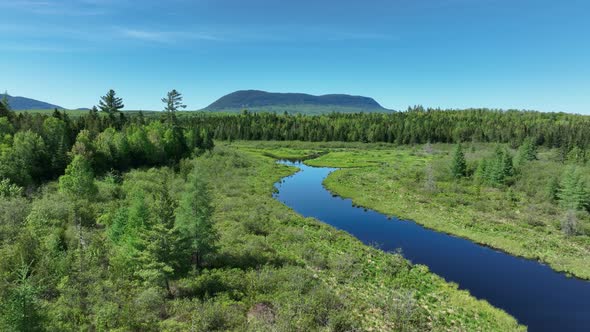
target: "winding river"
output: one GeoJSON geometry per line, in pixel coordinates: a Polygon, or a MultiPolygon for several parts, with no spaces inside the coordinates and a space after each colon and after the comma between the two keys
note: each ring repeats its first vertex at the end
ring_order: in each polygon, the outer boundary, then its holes
{"type": "Polygon", "coordinates": [[[336,168],[321,168],[308,166],[298,162],[280,162],[300,168],[299,172],[283,179],[274,186],[279,190],[274,197],[304,216],[316,218],[335,227],[346,231],[367,244],[377,244],[382,250],[389,251],[401,248],[404,257],[417,264],[427,265],[431,271],[469,291],[475,297],[486,300],[495,306],[503,309],[515,317],[531,331],[590,331],[590,282],[567,277],[538,262],[512,256],[474,243],[464,239],[427,229],[413,222],[390,218],[374,211],[353,206],[351,200],[333,195],[323,187],[322,182],[336,168]]]}

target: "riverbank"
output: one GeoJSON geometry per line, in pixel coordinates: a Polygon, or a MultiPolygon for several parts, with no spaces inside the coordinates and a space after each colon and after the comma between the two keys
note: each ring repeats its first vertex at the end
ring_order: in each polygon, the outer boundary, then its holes
{"type": "MultiPolygon", "coordinates": [[[[297,169],[275,164],[271,157],[265,157],[257,152],[248,152],[250,167],[255,173],[230,183],[241,183],[252,187],[253,195],[242,203],[243,197],[236,203],[235,198],[227,197],[224,204],[238,204],[244,208],[244,212],[261,208],[265,211],[271,232],[266,242],[278,252],[287,253],[303,263],[324,284],[344,298],[355,320],[359,322],[362,330],[373,331],[401,329],[401,324],[406,324],[406,329],[502,331],[524,330],[511,316],[483,301],[475,299],[466,292],[428,271],[427,267],[420,265],[410,265],[401,256],[387,253],[365,245],[350,235],[310,218],[303,218],[279,202],[263,194],[268,191],[272,184],[297,169]],[[396,317],[395,310],[409,310],[410,315],[406,317],[396,317]]],[[[219,220],[231,220],[233,218],[223,218],[219,220]]]]}
{"type": "MultiPolygon", "coordinates": [[[[401,219],[412,220],[428,228],[462,237],[487,246],[518,256],[536,260],[547,264],[555,270],[584,279],[590,279],[590,238],[587,234],[588,217],[579,218],[580,233],[569,237],[561,229],[561,219],[565,213],[557,206],[541,201],[527,192],[526,183],[511,189],[478,186],[467,180],[457,181],[436,174],[439,170],[433,170],[435,180],[431,184],[426,184],[426,165],[444,165],[450,163],[448,154],[428,155],[408,149],[397,149],[391,154],[384,152],[373,152],[373,160],[380,160],[379,165],[368,164],[363,156],[357,152],[336,152],[306,162],[314,166],[346,167],[331,174],[323,183],[329,190],[343,197],[351,198],[356,205],[363,206],[401,219]]],[[[541,177],[549,178],[556,175],[547,173],[554,169],[548,162],[540,160],[531,165],[539,175],[525,174],[531,184],[537,184],[538,191],[545,190],[539,183],[541,177]]],[[[533,189],[533,195],[542,195],[533,189]]]]}
{"type": "MultiPolygon", "coordinates": [[[[372,209],[385,214],[414,221],[428,228],[462,237],[483,245],[498,249],[513,255],[536,260],[547,264],[557,271],[583,279],[590,279],[590,216],[586,213],[578,213],[577,234],[567,235],[562,231],[562,221],[567,213],[555,202],[546,198],[548,183],[551,179],[559,179],[568,167],[577,167],[585,174],[590,174],[588,167],[584,165],[566,165],[553,161],[556,150],[545,150],[540,152],[537,160],[531,162],[512,178],[513,185],[496,187],[476,184],[472,179],[453,180],[449,174],[452,145],[440,144],[429,146],[398,146],[376,143],[370,144],[335,142],[236,142],[240,149],[286,159],[320,153],[321,157],[304,161],[307,165],[342,168],[329,176],[323,184],[336,194],[353,200],[354,204],[372,209]],[[428,170],[431,183],[427,185],[428,170]]],[[[474,173],[478,161],[494,152],[495,144],[472,144],[466,150],[468,166],[474,173]]]]}

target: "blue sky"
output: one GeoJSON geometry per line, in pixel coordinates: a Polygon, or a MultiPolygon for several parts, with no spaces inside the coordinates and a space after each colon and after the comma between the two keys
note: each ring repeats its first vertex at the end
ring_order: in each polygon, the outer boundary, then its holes
{"type": "Polygon", "coordinates": [[[124,99],[127,109],[162,109],[160,98],[173,87],[182,92],[189,109],[202,108],[224,94],[241,89],[257,89],[279,92],[302,92],[314,94],[341,93],[371,96],[387,108],[402,109],[415,104],[448,108],[481,107],[528,109],[590,113],[590,1],[557,0],[363,0],[297,0],[141,0],[0,0],[0,89],[70,108],[92,106],[111,87],[124,99]]]}

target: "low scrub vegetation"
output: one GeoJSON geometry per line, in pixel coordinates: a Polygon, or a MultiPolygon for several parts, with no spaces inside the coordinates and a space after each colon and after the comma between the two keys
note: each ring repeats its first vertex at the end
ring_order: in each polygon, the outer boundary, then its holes
{"type": "Polygon", "coordinates": [[[347,234],[314,220],[301,217],[271,197],[272,183],[295,171],[257,153],[236,152],[234,148],[218,148],[193,160],[184,160],[175,168],[164,167],[134,170],[120,175],[111,173],[95,178],[89,163],[78,157],[74,158],[58,182],[49,182],[29,198],[21,198],[12,188],[2,201],[0,250],[3,258],[0,265],[1,325],[5,330],[77,330],[206,331],[225,330],[248,331],[287,330],[291,331],[418,330],[522,330],[510,316],[435,276],[425,266],[412,266],[399,255],[388,254],[362,244],[347,234]]]}

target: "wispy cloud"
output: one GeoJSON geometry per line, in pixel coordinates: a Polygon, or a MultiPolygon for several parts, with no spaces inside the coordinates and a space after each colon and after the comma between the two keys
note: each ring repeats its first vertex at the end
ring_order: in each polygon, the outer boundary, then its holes
{"type": "Polygon", "coordinates": [[[119,29],[120,34],[125,37],[147,41],[167,42],[166,33],[154,31],[150,31],[134,29],[122,28],[124,29],[119,29]]]}
{"type": "Polygon", "coordinates": [[[327,42],[350,41],[387,41],[400,39],[399,37],[387,34],[357,31],[347,31],[336,27],[332,28],[323,26],[306,26],[304,27],[292,25],[277,25],[273,26],[267,25],[262,27],[258,26],[236,29],[234,26],[234,32],[228,32],[232,41],[259,42],[284,43],[311,42],[327,42]]]}
{"type": "Polygon", "coordinates": [[[331,38],[335,40],[391,40],[398,38],[387,34],[374,33],[370,33],[344,32],[340,32],[338,33],[334,33],[331,38]]]}
{"type": "Polygon", "coordinates": [[[211,34],[192,31],[163,31],[142,29],[130,28],[122,28],[118,27],[116,30],[117,34],[126,38],[127,38],[150,42],[165,43],[173,43],[194,40],[217,41],[223,40],[222,37],[211,34]]]}

